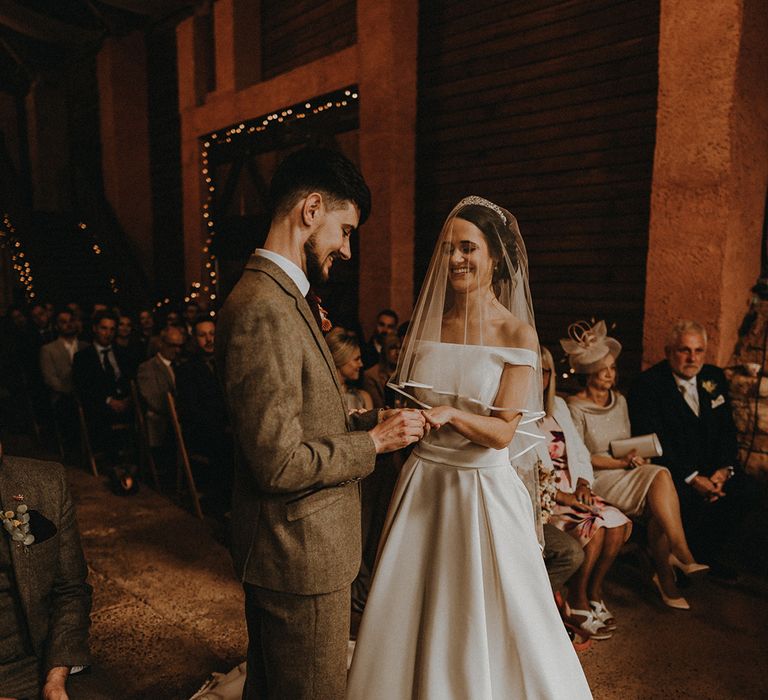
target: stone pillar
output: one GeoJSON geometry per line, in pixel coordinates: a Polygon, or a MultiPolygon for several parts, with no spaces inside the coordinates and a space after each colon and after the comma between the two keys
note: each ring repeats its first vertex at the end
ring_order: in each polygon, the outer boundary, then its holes
{"type": "Polygon", "coordinates": [[[146,54],[143,32],[136,32],[125,37],[105,39],[97,58],[97,72],[99,89],[103,178],[106,197],[113,209],[121,226],[137,252],[141,265],[149,277],[153,278],[152,213],[147,93],[146,54]]]}
{"type": "Polygon", "coordinates": [[[359,313],[367,337],[372,331],[378,309],[389,307],[397,311],[403,320],[409,318],[413,303],[414,210],[415,188],[415,134],[417,93],[418,3],[381,0],[377,2],[357,2],[360,106],[359,148],[361,168],[372,192],[373,204],[372,216],[362,231],[360,239],[360,294],[359,313]]]}
{"type": "Polygon", "coordinates": [[[768,175],[768,53],[764,39],[768,28],[768,6],[760,0],[721,0],[716,3],[673,0],[662,0],[659,48],[659,101],[652,192],[644,328],[644,367],[661,358],[668,329],[679,318],[690,318],[705,324],[710,335],[709,362],[726,363],[737,339],[737,330],[749,303],[749,290],[760,273],[761,232],[768,175]]]}

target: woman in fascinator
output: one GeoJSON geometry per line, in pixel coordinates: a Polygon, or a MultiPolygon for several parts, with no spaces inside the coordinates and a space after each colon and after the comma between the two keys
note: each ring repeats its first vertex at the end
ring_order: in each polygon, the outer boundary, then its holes
{"type": "Polygon", "coordinates": [[[508,211],[485,199],[471,196],[458,203],[443,226],[389,387],[423,410],[431,429],[415,448],[400,473],[382,535],[371,589],[362,620],[348,683],[347,698],[372,700],[395,698],[591,698],[591,694],[552,597],[537,535],[537,520],[522,476],[537,473],[536,449],[543,439],[534,425],[542,415],[541,362],[529,292],[526,251],[515,219],[508,211]]]}
{"type": "MultiPolygon", "coordinates": [[[[591,455],[591,462],[595,472],[593,492],[631,517],[647,525],[649,551],[656,570],[652,580],[665,605],[679,609],[689,609],[689,605],[676,586],[673,565],[688,574],[706,571],[708,567],[695,561],[687,542],[681,521],[679,500],[671,475],[665,467],[652,464],[632,451],[621,459],[610,455],[610,441],[629,438],[631,431],[626,400],[615,388],[617,377],[616,360],[621,351],[621,343],[608,336],[605,321],[599,321],[593,325],[580,321],[569,326],[569,337],[560,341],[572,368],[581,378],[584,388],[567,401],[575,425],[591,455]]],[[[605,605],[599,601],[589,601],[593,608],[605,605]]]]}

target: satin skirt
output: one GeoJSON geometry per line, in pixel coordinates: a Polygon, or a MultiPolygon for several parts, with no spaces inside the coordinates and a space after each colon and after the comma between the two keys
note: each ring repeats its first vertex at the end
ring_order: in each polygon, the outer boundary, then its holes
{"type": "Polygon", "coordinates": [[[387,517],[372,586],[361,624],[349,676],[346,697],[350,700],[404,700],[579,699],[592,697],[578,659],[559,617],[536,536],[530,497],[513,468],[496,451],[450,450],[420,443],[403,468],[387,517]]]}

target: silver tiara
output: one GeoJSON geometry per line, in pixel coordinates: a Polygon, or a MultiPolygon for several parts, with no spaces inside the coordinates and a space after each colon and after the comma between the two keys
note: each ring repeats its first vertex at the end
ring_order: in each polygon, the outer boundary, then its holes
{"type": "Polygon", "coordinates": [[[490,209],[499,215],[506,226],[508,224],[507,219],[502,209],[497,205],[482,197],[473,195],[474,196],[469,196],[463,199],[458,203],[457,208],[470,205],[479,205],[490,209]]]}

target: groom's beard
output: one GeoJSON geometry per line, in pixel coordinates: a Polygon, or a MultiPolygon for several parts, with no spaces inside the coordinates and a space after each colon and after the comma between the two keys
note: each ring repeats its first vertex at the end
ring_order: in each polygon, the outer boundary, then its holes
{"type": "Polygon", "coordinates": [[[313,288],[320,287],[326,283],[328,278],[323,269],[322,264],[316,251],[315,244],[316,240],[314,235],[308,239],[304,245],[307,273],[307,277],[310,283],[313,288]]]}

